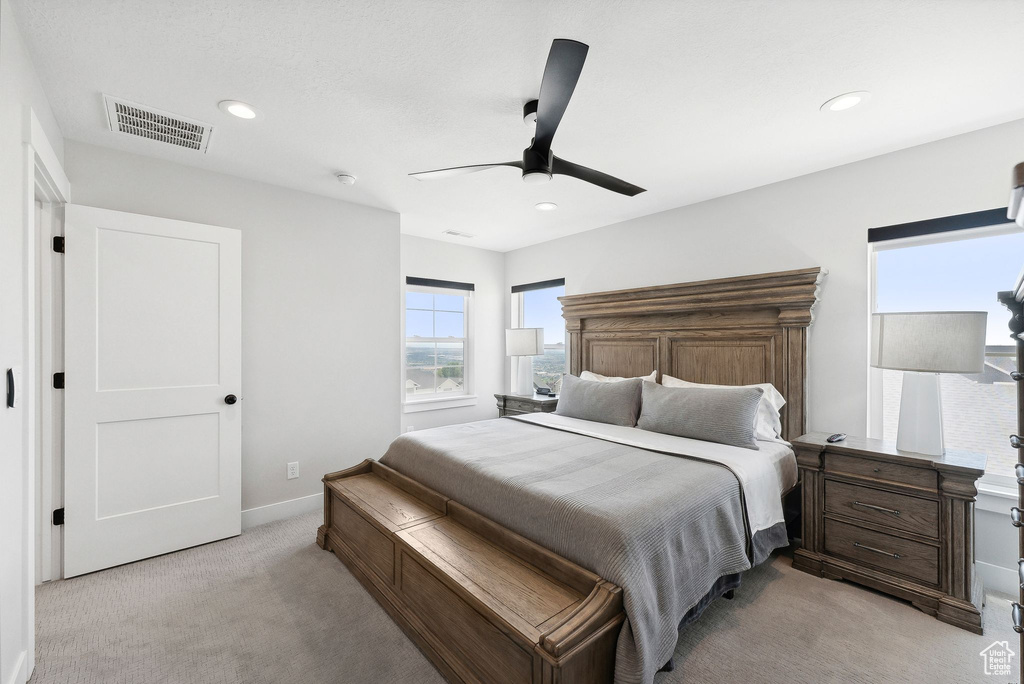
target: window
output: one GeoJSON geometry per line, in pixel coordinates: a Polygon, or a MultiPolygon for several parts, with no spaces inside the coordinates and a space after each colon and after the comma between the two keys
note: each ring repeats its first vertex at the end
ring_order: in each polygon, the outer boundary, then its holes
{"type": "MultiPolygon", "coordinates": [[[[525,285],[512,287],[512,327],[544,328],[544,356],[532,358],[535,388],[545,387],[551,389],[553,393],[558,393],[563,375],[567,370],[566,361],[565,325],[558,297],[565,295],[564,278],[525,285]]],[[[513,377],[517,368],[513,368],[513,377]]]]}
{"type": "Polygon", "coordinates": [[[405,310],[404,399],[406,404],[458,398],[469,396],[469,304],[473,285],[413,278],[408,278],[405,296],[405,310]]]}
{"type": "MultiPolygon", "coordinates": [[[[985,481],[997,485],[1010,484],[1017,453],[1009,446],[1008,436],[1016,431],[1016,389],[1009,373],[1016,369],[1015,351],[1008,327],[1009,313],[997,300],[997,291],[1012,289],[1024,260],[1024,235],[1017,229],[998,226],[874,243],[874,308],[875,312],[965,310],[988,311],[985,369],[979,374],[941,374],[940,380],[945,448],[980,452],[989,456],[985,481]]],[[[873,370],[873,423],[883,439],[896,440],[902,384],[902,371],[873,370]]]]}

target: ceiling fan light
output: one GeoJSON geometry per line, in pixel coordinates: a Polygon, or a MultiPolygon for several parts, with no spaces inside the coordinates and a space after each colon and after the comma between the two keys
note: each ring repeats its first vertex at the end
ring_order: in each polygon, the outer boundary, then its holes
{"type": "Polygon", "coordinates": [[[522,176],[524,182],[532,184],[546,182],[551,180],[551,175],[549,172],[541,171],[525,171],[522,176]]]}

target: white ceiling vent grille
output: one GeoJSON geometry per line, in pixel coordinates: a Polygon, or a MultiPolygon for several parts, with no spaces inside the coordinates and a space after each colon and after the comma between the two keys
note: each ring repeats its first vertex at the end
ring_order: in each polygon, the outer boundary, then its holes
{"type": "Polygon", "coordinates": [[[207,151],[213,127],[208,124],[104,95],[109,127],[111,131],[144,138],[203,153],[207,151]]]}
{"type": "Polygon", "coordinates": [[[475,235],[450,229],[442,231],[442,234],[445,235],[463,238],[470,239],[475,237],[475,235]]]}

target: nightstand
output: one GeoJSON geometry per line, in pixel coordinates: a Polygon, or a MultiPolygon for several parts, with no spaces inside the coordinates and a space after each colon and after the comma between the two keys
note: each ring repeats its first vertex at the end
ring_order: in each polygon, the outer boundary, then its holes
{"type": "Polygon", "coordinates": [[[915,607],[943,621],[981,635],[982,588],[974,567],[974,507],[977,480],[984,474],[987,456],[947,449],[945,456],[930,456],[897,450],[893,442],[853,437],[832,445],[826,442],[827,433],[810,433],[794,441],[802,489],[802,547],[795,551],[793,567],[819,576],[855,582],[912,602],[915,607]]]}
{"type": "Polygon", "coordinates": [[[557,397],[533,394],[532,396],[507,394],[495,394],[499,417],[539,412],[553,412],[557,405],[557,397]]]}

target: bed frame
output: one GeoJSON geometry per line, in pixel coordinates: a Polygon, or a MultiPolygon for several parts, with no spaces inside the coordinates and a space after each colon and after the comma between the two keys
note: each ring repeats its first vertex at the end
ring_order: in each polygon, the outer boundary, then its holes
{"type": "MultiPolygon", "coordinates": [[[[551,684],[591,684],[613,681],[616,642],[624,619],[621,588],[369,458],[355,467],[325,476],[324,523],[318,530],[317,544],[335,553],[449,681],[551,684]]],[[[564,297],[560,298],[570,340],[570,369],[576,375],[585,370],[612,376],[669,375],[689,381],[719,384],[773,383],[788,401],[782,415],[783,436],[792,441],[804,431],[806,342],[823,270],[809,269],[564,297]]]]}
{"type": "Polygon", "coordinates": [[[560,297],[569,338],[570,372],[575,375],[587,370],[604,375],[630,377],[659,373],[694,382],[729,385],[771,382],[787,401],[782,413],[783,438],[791,441],[805,432],[806,336],[824,272],[820,267],[798,270],[608,292],[560,297]]]}

